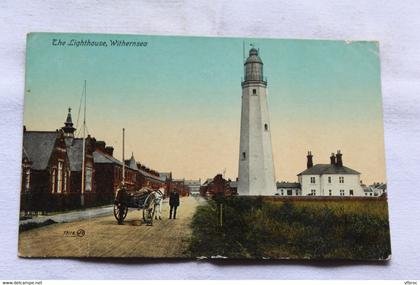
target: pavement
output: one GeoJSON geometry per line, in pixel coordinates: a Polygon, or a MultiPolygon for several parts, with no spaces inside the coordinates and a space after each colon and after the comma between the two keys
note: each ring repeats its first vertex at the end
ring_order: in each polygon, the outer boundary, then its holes
{"type": "MultiPolygon", "coordinates": [[[[92,217],[65,223],[61,223],[24,231],[19,234],[19,255],[25,257],[154,257],[168,258],[173,257],[189,257],[187,249],[191,235],[190,223],[198,205],[206,203],[204,199],[199,197],[182,197],[180,201],[180,206],[177,213],[177,220],[169,219],[169,207],[166,200],[163,206],[162,220],[155,220],[152,227],[142,223],[142,212],[136,210],[128,212],[124,225],[118,225],[112,213],[101,217],[92,217]]],[[[84,215],[76,215],[72,217],[80,217],[84,215]]]]}
{"type": "Polygon", "coordinates": [[[113,214],[113,205],[108,206],[100,207],[81,210],[73,211],[51,215],[44,215],[36,216],[30,219],[22,220],[18,224],[23,225],[30,223],[35,223],[39,224],[43,223],[48,220],[52,220],[57,223],[65,223],[72,222],[85,219],[89,219],[113,214]]]}

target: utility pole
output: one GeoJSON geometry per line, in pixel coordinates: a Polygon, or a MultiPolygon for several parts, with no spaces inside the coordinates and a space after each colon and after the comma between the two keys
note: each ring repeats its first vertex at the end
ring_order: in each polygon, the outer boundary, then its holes
{"type": "Polygon", "coordinates": [[[82,168],[81,187],[81,205],[83,208],[84,204],[85,182],[85,158],[86,146],[85,148],[86,141],[85,136],[86,136],[85,132],[86,128],[86,80],[84,80],[84,86],[83,90],[84,100],[84,114],[82,131],[82,168]]]}
{"type": "Polygon", "coordinates": [[[124,187],[125,183],[125,155],[124,157],[125,153],[125,128],[123,128],[122,139],[122,160],[123,164],[122,173],[122,184],[124,187]]]}

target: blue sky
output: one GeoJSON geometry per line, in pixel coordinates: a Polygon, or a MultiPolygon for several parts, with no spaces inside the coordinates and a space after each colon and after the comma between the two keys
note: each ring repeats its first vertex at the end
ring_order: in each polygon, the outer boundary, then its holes
{"type": "Polygon", "coordinates": [[[315,151],[315,162],[326,163],[330,152],[341,149],[350,166],[361,172],[366,180],[385,181],[379,48],[377,42],[363,42],[187,37],[174,37],[84,34],[37,34],[28,36],[24,125],[33,130],[54,130],[62,126],[68,107],[72,107],[75,122],[84,80],[87,80],[89,132],[98,139],[102,139],[115,146],[117,155],[120,148],[120,128],[127,127],[127,152],[133,152],[138,160],[162,171],[172,170],[177,177],[206,178],[226,168],[227,175],[233,178],[237,175],[241,94],[241,78],[243,74],[243,42],[248,52],[250,42],[255,44],[264,63],[264,73],[268,80],[273,149],[278,180],[296,180],[295,175],[303,168],[306,150],[315,151]],[[104,41],[115,39],[130,41],[148,41],[147,47],[58,47],[51,44],[53,39],[104,41]]]}

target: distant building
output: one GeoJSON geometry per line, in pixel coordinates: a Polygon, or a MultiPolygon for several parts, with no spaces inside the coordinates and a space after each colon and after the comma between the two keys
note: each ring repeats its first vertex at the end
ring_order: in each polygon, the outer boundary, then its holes
{"type": "Polygon", "coordinates": [[[307,159],[307,169],[298,174],[298,179],[301,186],[301,195],[306,196],[365,196],[364,192],[361,186],[360,179],[360,173],[350,168],[343,165],[342,155],[340,151],[337,151],[337,154],[332,153],[331,155],[329,164],[313,164],[313,157],[311,152],[308,152],[307,159]]]}
{"type": "Polygon", "coordinates": [[[293,182],[277,182],[276,187],[277,185],[277,193],[274,195],[285,196],[298,196],[302,195],[301,192],[301,186],[299,183],[293,182]]]}
{"type": "MultiPolygon", "coordinates": [[[[162,188],[166,189],[167,185],[167,180],[161,177],[159,172],[148,167],[138,162],[137,163],[137,167],[138,171],[140,174],[138,183],[142,186],[146,186],[155,190],[162,188]]],[[[131,160],[133,161],[134,160],[134,156],[132,156],[131,160]]]]}
{"type": "Polygon", "coordinates": [[[363,184],[361,185],[364,195],[365,196],[369,197],[374,196],[374,194],[372,188],[369,186],[367,186],[363,184]]]}
{"type": "Polygon", "coordinates": [[[182,196],[188,196],[190,195],[190,191],[189,187],[185,184],[185,179],[172,179],[171,190],[177,190],[181,197],[182,196]]]}
{"type": "Polygon", "coordinates": [[[362,184],[363,191],[365,196],[372,197],[370,196],[377,197],[386,195],[386,187],[387,187],[386,183],[375,183],[369,186],[363,185],[362,184]]]}
{"type": "Polygon", "coordinates": [[[205,181],[200,188],[200,195],[204,197],[212,197],[216,195],[230,196],[238,194],[237,189],[238,186],[236,181],[227,180],[223,178],[222,174],[217,174],[214,178],[210,178],[205,181]]]}
{"type": "Polygon", "coordinates": [[[387,191],[387,184],[385,183],[375,183],[372,185],[371,186],[374,193],[374,196],[381,196],[386,195],[387,191]]]}
{"type": "Polygon", "coordinates": [[[199,180],[186,180],[184,181],[184,185],[189,188],[189,192],[191,194],[189,195],[196,196],[200,195],[201,179],[197,179],[199,180]]]}
{"type": "Polygon", "coordinates": [[[229,185],[228,183],[230,194],[233,195],[237,195],[238,193],[238,179],[235,181],[228,180],[229,185]]]}
{"type": "Polygon", "coordinates": [[[172,181],[172,172],[159,172],[159,176],[162,181],[165,181],[165,186],[166,184],[165,190],[165,194],[164,192],[165,197],[169,197],[169,193],[171,189],[172,181]]]}
{"type": "MultiPolygon", "coordinates": [[[[123,180],[122,169],[122,162],[113,157],[113,147],[107,145],[102,141],[98,141],[96,144],[96,149],[94,153],[96,176],[96,183],[100,200],[109,204],[113,202],[117,190],[121,185],[123,180]]],[[[131,158],[125,161],[125,176],[124,185],[130,190],[137,190],[146,186],[153,189],[166,188],[166,181],[160,177],[159,173],[144,166],[136,161],[133,153],[131,158]]]]}

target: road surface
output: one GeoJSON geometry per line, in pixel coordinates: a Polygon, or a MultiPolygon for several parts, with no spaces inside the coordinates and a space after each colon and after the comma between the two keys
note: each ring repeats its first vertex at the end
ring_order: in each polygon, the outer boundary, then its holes
{"type": "Polygon", "coordinates": [[[176,220],[169,220],[169,206],[166,199],[163,205],[163,219],[155,221],[152,227],[141,223],[142,212],[135,210],[128,212],[124,225],[118,225],[113,215],[66,223],[55,224],[41,228],[21,232],[19,236],[19,255],[26,257],[150,257],[188,257],[187,250],[191,233],[190,222],[197,206],[206,202],[202,198],[186,197],[181,199],[176,220]]]}

